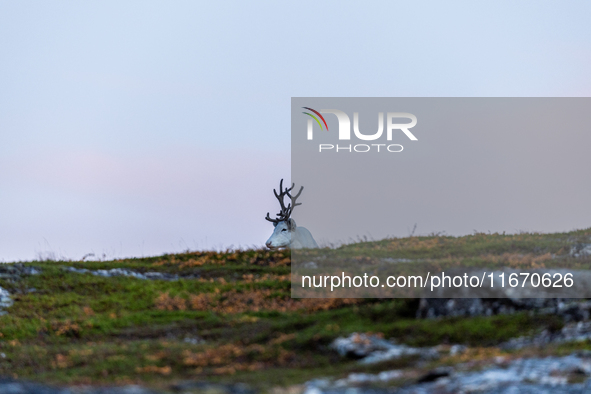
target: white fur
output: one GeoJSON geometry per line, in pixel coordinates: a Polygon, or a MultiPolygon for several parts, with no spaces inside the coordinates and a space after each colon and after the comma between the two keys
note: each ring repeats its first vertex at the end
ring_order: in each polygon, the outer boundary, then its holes
{"type": "Polygon", "coordinates": [[[318,248],[318,246],[311,234],[305,227],[297,227],[295,222],[293,219],[289,219],[290,223],[290,227],[285,221],[281,221],[276,224],[274,231],[270,238],[266,241],[266,246],[271,249],[275,249],[288,247],[296,249],[303,248],[318,248]]]}

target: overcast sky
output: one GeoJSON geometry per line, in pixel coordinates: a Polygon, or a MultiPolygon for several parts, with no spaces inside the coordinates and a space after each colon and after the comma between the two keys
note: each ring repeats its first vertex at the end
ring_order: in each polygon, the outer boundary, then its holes
{"type": "MultiPolygon", "coordinates": [[[[455,96],[589,96],[591,92],[591,4],[587,1],[404,2],[384,1],[215,2],[209,1],[0,1],[0,261],[30,260],[44,253],[77,260],[87,253],[112,257],[151,255],[193,249],[262,245],[273,229],[263,218],[267,211],[277,211],[272,191],[280,178],[290,176],[290,97],[295,96],[381,96],[390,97],[455,96]]],[[[551,225],[537,229],[524,222],[523,229],[554,231],[551,225]]],[[[441,229],[421,228],[424,233],[441,229]]],[[[486,217],[479,229],[486,230],[486,217]]]]}

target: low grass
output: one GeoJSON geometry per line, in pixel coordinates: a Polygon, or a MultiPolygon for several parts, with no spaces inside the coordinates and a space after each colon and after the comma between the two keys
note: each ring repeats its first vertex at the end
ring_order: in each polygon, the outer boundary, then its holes
{"type": "MultiPolygon", "coordinates": [[[[501,316],[420,320],[415,318],[418,299],[291,299],[290,294],[290,251],[245,250],[220,252],[194,252],[154,257],[95,262],[73,261],[37,261],[26,263],[40,269],[40,275],[23,275],[20,279],[0,278],[0,285],[13,295],[14,303],[0,319],[0,374],[55,384],[119,384],[136,383],[161,388],[173,382],[188,379],[246,382],[260,388],[301,383],[314,377],[344,375],[351,372],[366,372],[415,366],[417,359],[407,358],[376,366],[363,366],[334,352],[329,345],[335,338],[355,332],[375,332],[412,346],[431,346],[441,344],[463,344],[475,347],[488,347],[544,328],[559,329],[563,323],[557,316],[522,313],[501,316]],[[141,272],[162,272],[178,275],[179,280],[144,280],[127,277],[103,277],[64,270],[65,265],[89,270],[123,268],[141,272]]],[[[568,258],[569,245],[590,240],[591,229],[561,234],[476,234],[465,237],[413,237],[347,245],[333,251],[345,255],[421,259],[453,258],[468,261],[482,259],[505,261],[525,256],[532,260],[550,254],[568,258]]],[[[555,352],[565,352],[569,345],[564,345],[555,352]]],[[[582,258],[581,265],[590,263],[582,258]]]]}

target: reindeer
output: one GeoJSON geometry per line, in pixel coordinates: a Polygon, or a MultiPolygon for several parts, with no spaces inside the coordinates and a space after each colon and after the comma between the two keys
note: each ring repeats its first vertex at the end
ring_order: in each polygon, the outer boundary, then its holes
{"type": "Polygon", "coordinates": [[[270,238],[266,241],[266,246],[271,249],[275,249],[287,247],[296,249],[301,248],[319,248],[311,234],[306,228],[296,226],[295,220],[290,218],[293,209],[302,203],[296,203],[297,198],[300,196],[303,190],[303,185],[296,195],[292,197],[290,193],[294,187],[294,184],[289,188],[282,189],[283,178],[280,182],[279,194],[275,189],[273,191],[280,204],[281,210],[277,215],[276,219],[271,219],[268,212],[265,219],[273,223],[275,228],[273,233],[270,238]],[[283,200],[286,195],[292,200],[286,207],[283,200]]]}

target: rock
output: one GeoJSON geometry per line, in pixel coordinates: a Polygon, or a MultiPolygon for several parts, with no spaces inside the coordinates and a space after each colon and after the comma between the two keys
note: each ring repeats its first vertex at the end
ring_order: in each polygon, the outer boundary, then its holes
{"type": "Polygon", "coordinates": [[[86,387],[79,390],[76,388],[72,388],[73,394],[154,394],[163,393],[135,385],[126,385],[128,386],[110,387],[86,387]]]}
{"type": "MultiPolygon", "coordinates": [[[[552,332],[545,330],[538,334],[533,336],[526,336],[512,339],[500,345],[500,348],[506,350],[514,350],[530,346],[545,346],[550,343],[581,342],[591,340],[591,322],[579,322],[565,325],[559,332],[552,332]]],[[[579,353],[581,358],[586,353],[579,353]]],[[[589,357],[588,355],[583,357],[589,357]]]]}
{"type": "Polygon", "coordinates": [[[591,298],[591,270],[559,268],[540,268],[533,270],[521,270],[507,267],[500,270],[491,271],[486,269],[465,267],[463,268],[452,268],[430,276],[426,281],[421,294],[425,298],[438,298],[457,299],[462,298],[503,299],[554,298],[591,298]]]}
{"type": "Polygon", "coordinates": [[[13,301],[11,297],[9,292],[1,287],[0,288],[0,316],[7,314],[7,312],[1,309],[4,308],[8,308],[13,305],[13,301]]]}
{"type": "Polygon", "coordinates": [[[105,277],[122,276],[133,277],[138,279],[151,280],[178,280],[179,277],[176,275],[165,273],[155,272],[139,273],[131,270],[118,268],[107,270],[102,269],[96,270],[81,269],[73,267],[62,267],[67,271],[79,273],[89,273],[93,275],[105,277]]]}
{"type": "Polygon", "coordinates": [[[7,308],[13,305],[13,301],[10,296],[10,293],[6,290],[4,288],[0,287],[0,308],[7,308]]]}
{"type": "Polygon", "coordinates": [[[451,346],[450,351],[449,349],[449,354],[452,356],[458,355],[463,353],[466,352],[467,348],[467,346],[461,345],[456,344],[456,345],[451,346]]]}
{"type": "MultiPolygon", "coordinates": [[[[19,281],[22,275],[36,275],[40,273],[41,269],[31,266],[26,266],[21,263],[9,263],[5,264],[0,264],[0,278],[6,279],[11,282],[19,281]]],[[[9,292],[0,286],[0,316],[7,314],[3,309],[11,307],[14,302],[9,292]]],[[[32,292],[37,291],[34,289],[28,289],[27,292],[32,292]]]]}
{"type": "Polygon", "coordinates": [[[187,393],[222,394],[254,394],[257,392],[248,386],[248,385],[241,383],[230,384],[214,383],[195,381],[187,381],[172,385],[171,389],[176,392],[187,393]]]}
{"type": "Polygon", "coordinates": [[[463,298],[458,299],[440,298],[424,298],[420,301],[416,316],[418,318],[432,318],[460,316],[483,316],[503,314],[511,314],[520,311],[534,311],[541,314],[556,314],[562,317],[566,322],[575,321],[587,321],[591,316],[591,302],[586,300],[554,298],[499,299],[463,298]]]}
{"type": "Polygon", "coordinates": [[[388,349],[390,345],[388,342],[377,336],[364,334],[355,333],[346,338],[340,337],[334,340],[330,347],[336,350],[340,355],[358,359],[363,358],[374,352],[388,349]]]}
{"type": "Polygon", "coordinates": [[[393,341],[387,341],[376,335],[372,335],[355,333],[346,338],[340,337],[334,340],[330,347],[336,350],[340,355],[358,359],[364,364],[371,364],[395,359],[407,356],[417,355],[426,358],[436,358],[440,354],[433,348],[415,348],[404,345],[395,344],[393,341]]]}
{"type": "Polygon", "coordinates": [[[72,391],[66,388],[58,388],[25,381],[19,381],[14,379],[8,378],[0,378],[0,394],[8,393],[21,394],[72,394],[72,391]]]}
{"type": "Polygon", "coordinates": [[[456,372],[445,377],[439,378],[433,382],[426,382],[403,388],[396,392],[407,394],[430,393],[435,392],[443,394],[460,393],[458,392],[471,393],[475,392],[482,393],[581,393],[588,392],[591,387],[589,379],[585,379],[589,374],[589,362],[584,359],[572,356],[522,359],[517,359],[503,367],[497,366],[480,371],[470,372],[456,372]],[[583,383],[570,383],[569,377],[575,375],[583,377],[583,383]]]}
{"type": "Polygon", "coordinates": [[[414,260],[403,258],[396,258],[386,257],[388,258],[384,258],[380,259],[384,262],[389,263],[410,263],[414,261],[414,260]]]}
{"type": "MultiPolygon", "coordinates": [[[[57,387],[7,378],[0,378],[0,394],[159,394],[163,394],[163,391],[157,391],[140,386],[134,385],[103,387],[82,386],[70,387],[57,387]]],[[[202,382],[183,382],[174,385],[170,388],[175,392],[186,393],[231,394],[253,394],[256,393],[247,386],[243,384],[222,384],[202,382]]]]}
{"type": "Polygon", "coordinates": [[[32,266],[23,266],[22,271],[24,274],[29,275],[37,275],[41,273],[41,270],[32,266]]]}
{"type": "Polygon", "coordinates": [[[194,344],[192,345],[204,344],[206,341],[203,339],[199,337],[188,337],[188,336],[184,338],[184,342],[187,343],[194,344]]]}
{"type": "Polygon", "coordinates": [[[433,318],[443,316],[475,316],[485,314],[486,310],[485,306],[480,298],[464,299],[449,299],[445,298],[439,299],[427,299],[425,298],[420,301],[417,317],[433,318]]]}
{"type": "MultiPolygon", "coordinates": [[[[525,359],[523,358],[475,371],[457,371],[450,367],[437,368],[427,373],[418,379],[416,383],[395,389],[391,388],[382,388],[378,375],[366,374],[351,374],[347,378],[334,381],[328,378],[312,380],[305,384],[305,394],[372,394],[392,392],[399,394],[428,394],[432,393],[443,394],[470,393],[529,393],[533,394],[568,393],[586,393],[591,392],[591,360],[573,355],[561,357],[550,357],[544,358],[536,357],[525,359]]],[[[394,375],[398,378],[404,377],[404,372],[396,371],[394,375]]]]}
{"type": "Polygon", "coordinates": [[[570,256],[577,258],[581,257],[590,256],[591,254],[591,244],[586,244],[580,243],[571,247],[570,254],[570,256]]]}
{"type": "Polygon", "coordinates": [[[19,280],[22,275],[36,275],[41,273],[41,269],[29,265],[25,265],[21,263],[5,263],[0,265],[0,278],[16,281],[19,280]]]}
{"type": "Polygon", "coordinates": [[[347,378],[337,380],[332,384],[336,387],[345,387],[350,385],[354,385],[372,383],[379,383],[388,382],[392,380],[400,379],[403,375],[403,372],[399,370],[391,370],[389,371],[383,371],[377,374],[361,373],[352,373],[347,376],[347,378]]]}

